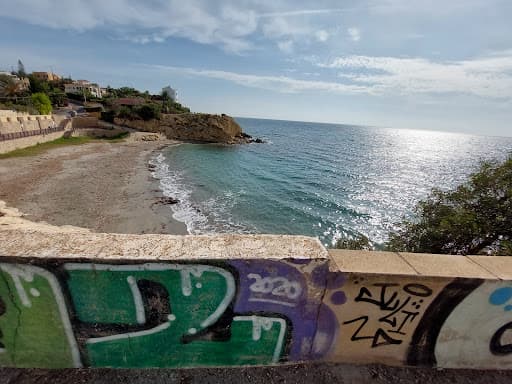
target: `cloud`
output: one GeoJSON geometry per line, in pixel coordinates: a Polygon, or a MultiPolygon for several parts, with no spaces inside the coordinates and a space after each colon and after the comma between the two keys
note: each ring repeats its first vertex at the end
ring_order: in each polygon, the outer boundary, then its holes
{"type": "Polygon", "coordinates": [[[282,52],[287,53],[289,54],[293,52],[294,48],[294,45],[293,41],[289,40],[285,41],[282,41],[277,43],[278,47],[282,52]]]}
{"type": "Polygon", "coordinates": [[[236,2],[231,1],[215,4],[202,0],[181,1],[177,0],[153,0],[149,1],[129,0],[61,0],[17,0],[15,5],[7,0],[0,0],[0,16],[51,28],[84,31],[96,29],[103,29],[121,38],[141,43],[160,42],[170,37],[184,38],[198,43],[217,45],[226,50],[238,52],[249,49],[253,46],[247,37],[256,31],[258,24],[256,13],[249,8],[239,7],[236,2]]]}
{"type": "Polygon", "coordinates": [[[236,72],[180,67],[149,65],[150,68],[193,76],[197,76],[222,80],[248,87],[257,88],[286,93],[321,91],[347,95],[364,94],[376,96],[397,96],[453,94],[467,95],[496,100],[512,100],[512,52],[505,52],[471,60],[447,62],[435,62],[422,58],[406,58],[359,56],[339,57],[327,63],[316,62],[319,68],[338,70],[338,81],[306,80],[283,76],[245,74],[236,72]]]}
{"type": "Polygon", "coordinates": [[[361,34],[359,29],[354,27],[352,27],[347,29],[347,31],[350,38],[353,42],[358,42],[361,38],[361,34]]]}
{"type": "Polygon", "coordinates": [[[296,79],[285,76],[272,76],[245,74],[227,71],[198,69],[194,68],[156,65],[146,65],[147,68],[164,72],[170,72],[193,76],[203,77],[227,81],[247,87],[256,88],[286,93],[294,93],[308,91],[324,91],[343,94],[353,94],[368,93],[367,86],[345,84],[337,82],[320,81],[316,81],[296,79]]]}
{"type": "Polygon", "coordinates": [[[333,8],[311,9],[307,9],[288,11],[277,12],[263,13],[259,15],[260,18],[275,17],[292,17],[301,16],[320,15],[350,12],[355,11],[363,9],[359,7],[353,7],[351,8],[333,8]]]}
{"type": "Polygon", "coordinates": [[[477,58],[470,60],[434,62],[423,58],[412,58],[353,56],[339,57],[327,63],[316,62],[318,67],[334,69],[340,71],[338,76],[351,84],[366,86],[374,93],[381,94],[400,94],[404,95],[424,93],[440,94],[445,93],[455,93],[494,98],[512,98],[512,55],[509,51],[504,53],[477,58]]]}
{"type": "Polygon", "coordinates": [[[320,42],[325,42],[329,39],[330,35],[326,30],[319,30],[315,32],[316,39],[320,42]]]}

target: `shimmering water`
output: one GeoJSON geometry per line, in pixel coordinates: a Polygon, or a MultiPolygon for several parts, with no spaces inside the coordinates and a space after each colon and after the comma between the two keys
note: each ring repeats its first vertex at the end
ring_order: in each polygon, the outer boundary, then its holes
{"type": "Polygon", "coordinates": [[[355,126],[237,118],[246,133],[265,139],[267,143],[235,146],[184,144],[166,149],[151,161],[157,165],[155,176],[159,178],[165,194],[179,199],[180,203],[173,207],[175,218],[186,223],[190,234],[221,232],[301,234],[319,237],[323,243],[329,245],[341,235],[351,236],[362,233],[378,244],[386,240],[388,232],[403,215],[411,215],[411,210],[417,201],[427,196],[432,187],[450,188],[465,180],[466,176],[477,168],[482,159],[504,159],[512,150],[512,138],[489,137],[430,131],[404,130],[355,126]]]}

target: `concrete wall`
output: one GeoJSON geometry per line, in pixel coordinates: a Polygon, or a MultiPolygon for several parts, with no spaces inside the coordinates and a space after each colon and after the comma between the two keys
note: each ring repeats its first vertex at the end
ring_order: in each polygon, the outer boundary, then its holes
{"type": "Polygon", "coordinates": [[[118,136],[123,133],[129,132],[127,129],[121,128],[106,129],[102,128],[81,128],[79,129],[75,129],[72,134],[73,137],[86,136],[94,138],[112,138],[118,136]]]}
{"type": "Polygon", "coordinates": [[[33,367],[190,367],[271,364],[301,361],[347,362],[442,367],[491,368],[512,369],[512,259],[507,257],[472,257],[340,251],[327,252],[315,239],[296,236],[184,236],[99,234],[87,232],[8,229],[0,230],[0,331],[0,366],[33,367]]]}
{"type": "Polygon", "coordinates": [[[19,149],[25,148],[39,144],[55,140],[60,138],[64,136],[64,131],[60,131],[42,135],[37,135],[11,140],[4,141],[0,141],[0,154],[7,153],[19,149]]]}
{"type": "Polygon", "coordinates": [[[0,116],[0,154],[50,141],[54,140],[63,136],[65,131],[73,129],[70,122],[65,116],[57,115],[29,115],[25,113],[20,113],[2,110],[0,116]]]}
{"type": "Polygon", "coordinates": [[[74,129],[87,128],[94,128],[99,127],[99,121],[97,117],[91,116],[83,117],[79,116],[81,117],[77,117],[73,118],[73,127],[74,129]]]}

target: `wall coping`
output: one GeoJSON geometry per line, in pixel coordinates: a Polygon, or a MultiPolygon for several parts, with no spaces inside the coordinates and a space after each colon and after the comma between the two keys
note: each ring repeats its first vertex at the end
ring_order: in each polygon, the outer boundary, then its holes
{"type": "Polygon", "coordinates": [[[512,280],[512,256],[468,256],[437,254],[404,253],[369,251],[337,250],[329,250],[329,255],[332,261],[330,271],[357,272],[375,274],[406,275],[432,277],[454,277],[473,278],[493,280],[512,280]]]}
{"type": "Polygon", "coordinates": [[[147,261],[178,261],[242,259],[328,259],[328,254],[317,239],[301,236],[271,235],[202,235],[198,236],[188,235],[184,236],[149,234],[145,235],[114,234],[83,232],[43,232],[35,230],[1,230],[0,235],[0,256],[36,259],[48,258],[81,259],[95,259],[109,261],[124,261],[128,260],[147,261]]]}

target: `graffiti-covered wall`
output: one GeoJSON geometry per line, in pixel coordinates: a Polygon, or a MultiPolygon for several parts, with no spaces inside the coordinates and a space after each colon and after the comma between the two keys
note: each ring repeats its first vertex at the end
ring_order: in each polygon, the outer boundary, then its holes
{"type": "Polygon", "coordinates": [[[230,237],[164,237],[157,245],[153,236],[81,234],[24,234],[8,241],[4,232],[0,232],[0,339],[0,366],[61,368],[66,367],[185,367],[259,365],[304,361],[354,362],[437,367],[512,368],[512,281],[492,273],[492,265],[478,266],[478,259],[460,258],[471,263],[473,270],[425,275],[406,255],[375,253],[371,257],[381,258],[383,272],[353,264],[357,253],[338,253],[331,259],[316,240],[299,237],[234,236],[230,237]],[[408,270],[389,271],[390,257],[413,266],[408,270]],[[166,249],[173,254],[151,255],[158,250],[166,249]]]}

